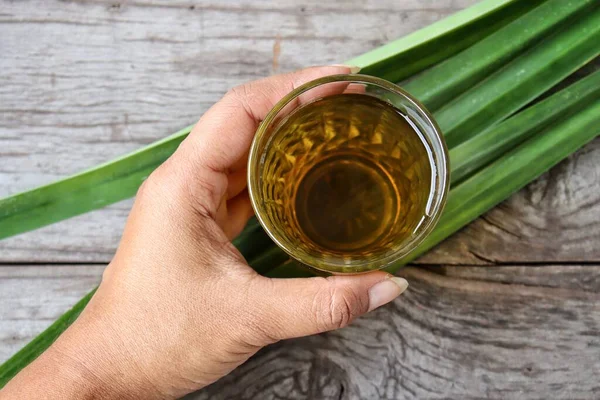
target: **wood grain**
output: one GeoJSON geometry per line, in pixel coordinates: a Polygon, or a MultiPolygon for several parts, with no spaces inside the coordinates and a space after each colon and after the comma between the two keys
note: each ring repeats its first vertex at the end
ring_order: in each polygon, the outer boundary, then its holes
{"type": "MultiPolygon", "coordinates": [[[[580,399],[597,398],[600,394],[597,376],[600,371],[600,300],[599,283],[589,279],[600,275],[600,265],[571,265],[528,267],[442,266],[431,269],[411,267],[399,272],[411,282],[408,291],[393,303],[357,320],[347,328],[332,333],[282,342],[262,351],[230,375],[188,398],[235,399],[414,399],[459,398],[580,399]]],[[[0,338],[0,362],[13,353],[99,282],[103,265],[69,266],[5,266],[0,268],[0,299],[2,306],[2,334],[0,338]]]]}
{"type": "Polygon", "coordinates": [[[519,192],[447,240],[435,249],[420,259],[420,263],[443,264],[465,264],[569,262],[596,261],[600,260],[600,217],[600,137],[596,139],[519,192]]]}
{"type": "Polygon", "coordinates": [[[421,266],[425,269],[440,275],[466,280],[493,282],[507,284],[518,284],[528,286],[534,286],[554,288],[561,288],[585,292],[600,293],[600,277],[597,264],[569,265],[560,265],[531,264],[525,265],[487,266],[457,266],[453,265],[437,266],[421,266]]]}
{"type": "Polygon", "coordinates": [[[14,193],[81,170],[135,149],[192,123],[228,89],[237,84],[272,73],[273,56],[279,46],[278,68],[287,71],[315,64],[339,63],[441,18],[476,1],[441,1],[421,10],[418,1],[396,2],[391,0],[367,3],[352,1],[326,7],[315,1],[298,5],[291,0],[274,2],[189,2],[39,1],[3,2],[0,18],[1,51],[0,68],[2,116],[0,122],[2,157],[0,194],[14,193]]]}
{"type": "MultiPolygon", "coordinates": [[[[426,399],[508,399],[591,399],[600,396],[600,385],[597,379],[600,368],[600,298],[597,291],[589,292],[565,288],[535,287],[515,284],[493,283],[443,276],[420,269],[408,268],[401,273],[411,284],[407,292],[392,304],[358,320],[349,327],[337,332],[280,343],[265,350],[225,378],[189,398],[200,399],[426,399]]],[[[540,279],[544,280],[544,269],[540,269],[540,279]]]]}
{"type": "Polygon", "coordinates": [[[104,266],[98,265],[21,265],[17,266],[0,266],[0,364],[19,350],[76,303],[86,294],[99,284],[104,266]]]}
{"type": "MultiPolygon", "coordinates": [[[[138,1],[133,2],[97,1],[41,2],[43,1],[3,2],[0,18],[0,105],[0,197],[53,181],[133,150],[193,122],[231,86],[275,72],[292,70],[306,65],[339,62],[426,25],[476,1],[352,1],[325,3],[313,0],[298,4],[292,1],[226,2],[138,1]]],[[[600,249],[592,244],[599,240],[600,187],[599,140],[425,257],[423,263],[556,262],[600,261],[600,249]]],[[[110,262],[132,201],[126,201],[98,211],[0,242],[0,262],[110,262]]]]}
{"type": "MultiPolygon", "coordinates": [[[[369,399],[382,398],[415,399],[456,398],[583,399],[600,398],[600,280],[600,150],[600,138],[596,140],[419,260],[422,265],[401,270],[412,286],[401,298],[337,332],[283,342],[265,349],[231,375],[189,398],[242,399],[369,399]]],[[[419,28],[476,2],[472,0],[346,0],[337,2],[278,0],[183,1],[179,0],[87,1],[0,1],[0,197],[45,184],[136,149],[194,121],[229,88],[245,81],[314,64],[338,63],[419,28]]],[[[103,265],[113,257],[131,203],[131,199],[98,211],[0,242],[0,362],[8,358],[100,282],[103,265]]]]}

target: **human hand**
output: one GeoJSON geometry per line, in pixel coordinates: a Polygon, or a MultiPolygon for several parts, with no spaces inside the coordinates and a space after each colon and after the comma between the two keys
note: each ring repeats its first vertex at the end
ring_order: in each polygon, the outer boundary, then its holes
{"type": "Polygon", "coordinates": [[[254,272],[230,242],[242,229],[253,212],[245,186],[247,153],[258,124],[277,101],[297,86],[322,76],[350,72],[349,67],[332,66],[313,68],[256,81],[231,90],[200,119],[189,136],[172,156],[150,176],[140,189],[127,223],[117,253],[105,272],[100,287],[80,317],[49,350],[6,386],[6,390],[33,399],[37,387],[43,387],[45,397],[76,398],[174,398],[201,388],[227,374],[264,346],[279,340],[313,334],[343,327],[360,315],[392,300],[407,288],[406,281],[383,272],[351,276],[320,277],[301,279],[269,279],[254,272]]]}

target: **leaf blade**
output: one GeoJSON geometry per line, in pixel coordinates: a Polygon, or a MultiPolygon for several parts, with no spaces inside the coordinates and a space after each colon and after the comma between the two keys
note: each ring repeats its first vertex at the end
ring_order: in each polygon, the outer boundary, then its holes
{"type": "Polygon", "coordinates": [[[595,3],[597,7],[585,17],[548,38],[492,75],[477,86],[443,107],[434,114],[445,136],[448,147],[452,148],[511,115],[600,54],[600,10],[599,3],[595,3]]]}
{"type": "Polygon", "coordinates": [[[566,2],[562,0],[549,0],[528,12],[456,55],[434,66],[402,87],[416,97],[433,112],[475,84],[529,47],[553,29],[555,29],[572,17],[580,14],[593,6],[592,0],[582,0],[566,2]]]}
{"type": "Polygon", "coordinates": [[[130,154],[75,175],[35,189],[17,194],[0,200],[0,239],[15,235],[100,208],[135,195],[139,187],[150,173],[171,155],[191,130],[191,125],[168,137],[130,154]]]}
{"type": "Polygon", "coordinates": [[[588,104],[600,98],[600,70],[588,76],[569,86],[538,103],[522,111],[490,129],[453,148],[449,152],[452,167],[451,178],[451,185],[461,182],[486,164],[493,161],[501,154],[511,149],[546,127],[551,124],[559,121],[583,108],[588,104]]]}
{"type": "Polygon", "coordinates": [[[347,61],[346,65],[356,65],[362,68],[361,73],[377,76],[395,82],[400,81],[427,68],[432,65],[453,55],[512,21],[519,16],[547,0],[520,1],[508,0],[485,0],[404,37],[347,61]]]}

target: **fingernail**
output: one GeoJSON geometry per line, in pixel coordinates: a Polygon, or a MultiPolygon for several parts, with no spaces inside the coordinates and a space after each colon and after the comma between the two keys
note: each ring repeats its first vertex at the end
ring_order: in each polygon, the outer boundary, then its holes
{"type": "Polygon", "coordinates": [[[344,67],[349,69],[352,74],[358,73],[361,69],[361,67],[357,66],[341,64],[335,64],[332,66],[340,67],[344,67]]]}
{"type": "Polygon", "coordinates": [[[369,291],[369,312],[393,300],[405,291],[408,286],[408,282],[403,278],[392,276],[374,285],[369,291]]]}

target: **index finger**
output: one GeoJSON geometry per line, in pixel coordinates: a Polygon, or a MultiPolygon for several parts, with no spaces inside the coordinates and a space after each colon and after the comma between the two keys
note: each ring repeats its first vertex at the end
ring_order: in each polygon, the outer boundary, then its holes
{"type": "Polygon", "coordinates": [[[195,126],[186,141],[193,150],[196,159],[204,166],[214,171],[227,171],[237,162],[246,155],[258,125],[279,100],[296,88],[305,83],[324,76],[356,72],[353,67],[343,66],[324,66],[309,68],[286,74],[278,75],[245,84],[237,87],[228,92],[223,98],[206,112],[195,126]]]}

